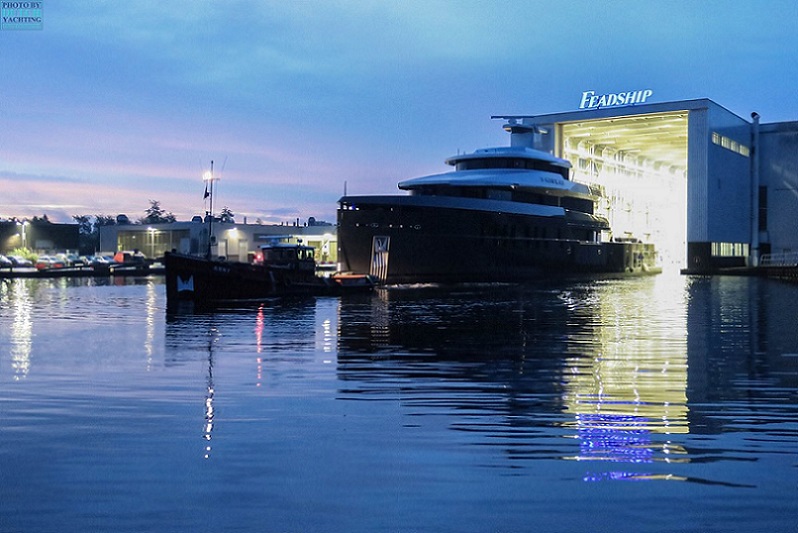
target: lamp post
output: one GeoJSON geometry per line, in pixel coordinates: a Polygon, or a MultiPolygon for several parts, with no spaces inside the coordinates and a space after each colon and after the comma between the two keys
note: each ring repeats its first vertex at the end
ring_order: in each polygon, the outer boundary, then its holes
{"type": "Polygon", "coordinates": [[[155,228],[149,227],[147,229],[147,234],[149,238],[148,240],[146,254],[149,257],[156,257],[157,254],[155,250],[155,237],[158,232],[155,228]]]}
{"type": "Polygon", "coordinates": [[[17,222],[17,223],[21,228],[20,235],[21,243],[21,247],[26,250],[26,228],[28,224],[28,220],[21,222],[17,222]]]}
{"type": "Polygon", "coordinates": [[[214,182],[220,178],[215,178],[213,174],[213,161],[211,161],[210,170],[203,175],[203,180],[205,183],[205,193],[204,197],[209,200],[209,210],[206,211],[206,217],[210,216],[209,221],[208,244],[206,258],[210,259],[213,239],[213,222],[214,218],[213,211],[213,196],[214,182]]]}

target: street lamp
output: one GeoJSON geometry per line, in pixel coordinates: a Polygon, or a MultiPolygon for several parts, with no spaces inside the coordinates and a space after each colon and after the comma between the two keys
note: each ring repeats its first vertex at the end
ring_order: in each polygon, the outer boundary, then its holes
{"type": "Polygon", "coordinates": [[[146,255],[149,257],[156,257],[155,246],[155,237],[158,232],[155,228],[149,227],[147,229],[147,234],[149,238],[148,249],[146,255]]]}
{"type": "Polygon", "coordinates": [[[213,221],[214,217],[213,212],[213,196],[214,182],[218,181],[219,177],[214,177],[213,172],[213,162],[211,160],[210,171],[203,173],[203,180],[205,183],[205,198],[209,199],[209,209],[206,213],[206,219],[209,215],[209,228],[208,241],[207,258],[210,259],[211,255],[211,250],[213,238],[213,221]]]}
{"type": "Polygon", "coordinates": [[[26,219],[26,221],[20,222],[18,220],[17,224],[21,227],[20,235],[21,241],[21,247],[26,250],[26,228],[29,223],[26,219]]]}

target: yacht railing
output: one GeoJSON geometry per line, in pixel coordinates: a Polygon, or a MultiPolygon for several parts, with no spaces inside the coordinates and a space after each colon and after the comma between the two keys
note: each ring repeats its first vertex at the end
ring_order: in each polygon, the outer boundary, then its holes
{"type": "Polygon", "coordinates": [[[768,266],[789,267],[798,266],[798,252],[785,252],[787,253],[764,254],[760,257],[760,266],[768,266]]]}

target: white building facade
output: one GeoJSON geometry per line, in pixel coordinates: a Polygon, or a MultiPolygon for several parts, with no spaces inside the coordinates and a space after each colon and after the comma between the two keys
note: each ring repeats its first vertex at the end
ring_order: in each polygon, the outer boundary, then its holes
{"type": "Polygon", "coordinates": [[[100,228],[100,248],[103,252],[130,251],[138,250],[149,258],[161,258],[165,252],[174,251],[186,254],[204,256],[210,253],[214,257],[224,257],[233,261],[251,261],[262,245],[268,244],[278,237],[287,239],[291,242],[299,242],[314,247],[316,262],[321,265],[333,265],[337,260],[337,240],[335,226],[326,224],[316,225],[284,225],[242,224],[231,222],[215,222],[211,225],[205,221],[155,224],[131,224],[104,226],[100,228]]]}
{"type": "Polygon", "coordinates": [[[512,144],[531,146],[569,160],[573,166],[573,180],[594,186],[603,196],[600,212],[610,219],[614,237],[637,238],[655,243],[663,256],[663,267],[674,266],[692,272],[709,272],[722,268],[757,265],[762,258],[798,252],[798,122],[762,123],[754,112],[750,120],[738,116],[707,98],[663,103],[638,103],[536,116],[494,117],[509,120],[506,129],[512,132],[512,144]]]}

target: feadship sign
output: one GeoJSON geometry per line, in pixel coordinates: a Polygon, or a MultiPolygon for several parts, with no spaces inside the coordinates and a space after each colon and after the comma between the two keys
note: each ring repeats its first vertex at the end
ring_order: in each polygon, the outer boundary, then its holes
{"type": "Polygon", "coordinates": [[[579,109],[596,109],[605,107],[609,107],[629,105],[644,103],[649,97],[653,95],[653,91],[649,89],[635,91],[612,93],[598,95],[596,92],[591,90],[583,92],[579,109]]]}

